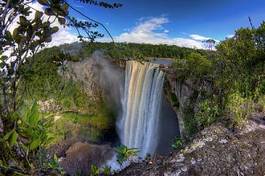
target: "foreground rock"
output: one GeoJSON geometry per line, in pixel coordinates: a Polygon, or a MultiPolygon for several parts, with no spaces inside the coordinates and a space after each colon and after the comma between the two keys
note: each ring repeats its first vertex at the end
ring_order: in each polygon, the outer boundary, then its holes
{"type": "Polygon", "coordinates": [[[233,176],[253,175],[259,176],[265,174],[265,130],[263,124],[259,124],[255,121],[249,121],[245,128],[242,130],[235,132],[230,131],[221,124],[214,125],[204,130],[186,147],[178,153],[174,153],[169,157],[160,158],[156,157],[142,163],[136,163],[131,165],[116,175],[127,175],[125,176],[133,175],[152,176],[156,175],[173,176],[206,176],[229,175],[233,176]]]}
{"type": "Polygon", "coordinates": [[[60,163],[60,164],[69,175],[88,175],[90,171],[91,166],[94,165],[99,167],[100,166],[107,160],[111,158],[112,154],[113,151],[109,145],[97,145],[79,142],[78,142],[74,144],[66,151],[66,156],[60,163]]]}

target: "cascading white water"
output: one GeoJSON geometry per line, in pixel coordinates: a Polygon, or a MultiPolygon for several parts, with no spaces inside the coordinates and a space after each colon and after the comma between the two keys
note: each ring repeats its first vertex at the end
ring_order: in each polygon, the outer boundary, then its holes
{"type": "Polygon", "coordinates": [[[122,101],[123,111],[121,120],[119,124],[120,131],[119,132],[122,144],[123,144],[130,148],[136,148],[140,150],[139,155],[143,157],[147,154],[153,154],[156,148],[158,140],[158,133],[159,123],[160,109],[162,97],[163,84],[164,80],[164,73],[158,69],[159,65],[151,63],[142,63],[134,61],[128,61],[126,64],[125,83],[124,92],[124,96],[122,101]]]}

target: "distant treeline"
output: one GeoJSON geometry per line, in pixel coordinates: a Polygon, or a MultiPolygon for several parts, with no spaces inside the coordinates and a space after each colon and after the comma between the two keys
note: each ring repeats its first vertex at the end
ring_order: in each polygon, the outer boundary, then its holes
{"type": "Polygon", "coordinates": [[[95,42],[93,43],[79,43],[67,44],[60,46],[64,51],[70,53],[68,54],[74,55],[79,57],[77,60],[90,56],[95,50],[101,50],[105,52],[105,54],[109,56],[114,59],[126,59],[131,58],[144,60],[144,58],[154,57],[163,58],[176,58],[183,59],[188,55],[194,52],[199,53],[203,55],[212,55],[216,52],[210,51],[195,49],[180,47],[173,45],[157,45],[147,44],[125,43],[105,43],[95,42]]]}

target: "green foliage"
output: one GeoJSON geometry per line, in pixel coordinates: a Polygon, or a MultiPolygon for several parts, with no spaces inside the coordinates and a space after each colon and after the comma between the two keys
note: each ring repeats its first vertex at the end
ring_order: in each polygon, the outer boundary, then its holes
{"type": "Polygon", "coordinates": [[[222,92],[221,96],[223,97],[223,101],[226,107],[224,109],[230,117],[235,125],[241,125],[247,118],[250,112],[254,110],[253,107],[254,102],[256,102],[264,96],[265,65],[264,58],[265,58],[264,45],[265,37],[261,37],[265,35],[264,21],[258,28],[251,29],[247,28],[242,28],[236,31],[235,36],[220,43],[217,47],[219,57],[216,61],[216,68],[215,83],[218,88],[219,86],[219,92],[222,92]]]}
{"type": "Polygon", "coordinates": [[[222,116],[229,116],[233,125],[241,125],[248,117],[251,111],[254,111],[253,105],[258,102],[262,105],[264,93],[265,65],[264,38],[262,37],[265,33],[265,23],[262,23],[257,29],[242,28],[237,30],[234,37],[226,40],[217,45],[217,55],[211,55],[209,54],[203,55],[196,53],[192,53],[186,56],[182,59],[176,59],[174,66],[177,72],[178,79],[193,79],[194,81],[193,88],[197,90],[200,96],[203,100],[199,103],[198,110],[194,115],[193,110],[188,107],[185,108],[185,113],[184,122],[185,128],[189,134],[194,134],[197,130],[208,126],[218,120],[222,120],[222,116]],[[205,83],[211,91],[209,92],[211,96],[203,94],[205,83]]]}
{"type": "Polygon", "coordinates": [[[37,103],[35,101],[32,106],[28,109],[27,109],[22,113],[22,117],[18,122],[18,131],[19,135],[25,139],[25,141],[22,145],[22,147],[26,150],[26,154],[37,149],[40,147],[43,147],[51,142],[52,137],[50,132],[49,129],[52,125],[52,123],[53,119],[52,119],[41,117],[41,115],[38,111],[37,103]]]}
{"type": "Polygon", "coordinates": [[[265,35],[264,22],[256,29],[242,28],[236,31],[235,36],[220,43],[217,48],[219,55],[219,63],[223,63],[221,69],[223,69],[222,74],[223,78],[227,81],[223,81],[225,88],[232,91],[237,90],[242,96],[247,97],[252,96],[256,88],[262,86],[265,75],[264,74],[265,67],[264,56],[265,56],[263,44],[265,39],[260,36],[265,35]]]}
{"type": "Polygon", "coordinates": [[[100,170],[97,166],[93,165],[91,165],[90,174],[90,176],[99,176],[100,172],[100,170]]]}
{"type": "Polygon", "coordinates": [[[198,126],[201,130],[202,129],[208,126],[217,121],[220,116],[220,108],[218,107],[218,103],[212,99],[207,99],[199,103],[198,110],[199,111],[195,113],[195,118],[198,124],[198,126]]]}
{"type": "Polygon", "coordinates": [[[27,109],[22,113],[17,112],[13,115],[12,119],[16,121],[17,126],[10,131],[5,134],[2,140],[8,142],[9,146],[11,147],[18,144],[22,146],[28,156],[28,153],[46,145],[50,142],[51,138],[49,130],[52,121],[50,119],[46,119],[42,117],[38,111],[38,108],[36,102],[28,109],[27,109]],[[18,143],[18,138],[20,141],[20,143],[18,143]],[[23,139],[22,141],[20,140],[23,139]]]}
{"type": "Polygon", "coordinates": [[[181,137],[176,137],[174,140],[173,144],[170,146],[174,149],[177,150],[181,149],[183,145],[183,141],[181,137]]]}
{"type": "Polygon", "coordinates": [[[29,63],[25,64],[21,70],[21,75],[23,75],[20,82],[18,91],[19,99],[23,101],[35,99],[36,100],[42,100],[53,99],[56,103],[60,105],[65,109],[86,109],[89,105],[89,100],[85,92],[80,85],[69,80],[64,80],[58,73],[58,68],[59,66],[63,67],[63,63],[67,60],[71,60],[72,58],[70,55],[62,53],[60,49],[56,47],[51,48],[43,50],[35,56],[34,63],[33,61],[29,63]]]}
{"type": "Polygon", "coordinates": [[[54,174],[55,175],[65,175],[65,173],[63,169],[59,164],[59,160],[57,156],[55,155],[51,156],[47,150],[43,148],[40,148],[36,153],[34,157],[32,159],[32,163],[34,163],[34,167],[39,170],[45,174],[51,173],[50,174],[50,175],[54,174]]]}
{"type": "Polygon", "coordinates": [[[247,119],[251,112],[253,112],[254,108],[254,104],[252,100],[247,98],[243,98],[239,93],[232,93],[234,94],[230,94],[228,98],[227,109],[230,114],[231,114],[232,118],[233,125],[234,124],[239,126],[242,125],[245,120],[247,119]]]}
{"type": "Polygon", "coordinates": [[[182,48],[177,46],[163,45],[142,44],[130,43],[117,43],[114,45],[112,45],[108,43],[98,43],[94,43],[84,44],[82,49],[78,55],[79,57],[84,58],[90,56],[93,52],[97,50],[101,50],[105,52],[106,55],[113,59],[127,60],[130,59],[147,60],[151,59],[155,57],[162,58],[179,58],[181,59],[188,55],[194,51],[203,55],[207,55],[213,52],[210,52],[202,50],[196,50],[188,48],[182,48]]]}
{"type": "Polygon", "coordinates": [[[100,168],[95,165],[91,165],[90,174],[90,176],[100,176],[100,175],[104,176],[108,176],[112,175],[111,172],[111,168],[106,166],[102,168],[100,168]]]}
{"type": "MultiPolygon", "coordinates": [[[[37,159],[41,151],[48,145],[49,145],[52,140],[52,135],[50,129],[52,125],[53,119],[51,118],[46,118],[39,113],[37,103],[35,102],[29,106],[28,104],[21,108],[10,116],[10,119],[16,124],[11,131],[5,133],[4,137],[0,140],[1,146],[3,146],[8,155],[2,155],[1,153],[1,157],[5,156],[6,160],[12,159],[16,163],[22,163],[16,166],[16,167],[20,168],[22,164],[27,168],[27,167],[31,169],[35,169],[36,164],[39,160],[37,159]],[[20,155],[16,155],[16,153],[10,153],[7,151],[12,151],[16,149],[20,151],[20,155]],[[23,157],[26,160],[17,160],[16,156],[17,158],[23,157]]],[[[44,166],[47,160],[48,155],[45,155],[46,158],[42,157],[43,161],[41,165],[37,164],[39,166],[44,166]]],[[[47,168],[49,167],[42,167],[42,169],[47,168]]]]}
{"type": "Polygon", "coordinates": [[[1,141],[6,142],[8,143],[11,148],[14,144],[18,143],[17,142],[17,139],[18,135],[16,131],[16,129],[12,129],[11,131],[6,133],[2,139],[1,141]]]}
{"type": "Polygon", "coordinates": [[[174,107],[178,108],[179,106],[179,102],[175,94],[173,93],[170,94],[171,100],[172,102],[174,107]]]}
{"type": "Polygon", "coordinates": [[[102,172],[104,176],[110,176],[111,174],[111,168],[109,167],[104,167],[102,172]]]}
{"type": "Polygon", "coordinates": [[[134,148],[129,148],[123,145],[120,146],[116,148],[115,149],[115,150],[117,154],[117,162],[121,165],[131,157],[136,156],[137,156],[138,150],[134,148]]]}
{"type": "Polygon", "coordinates": [[[68,112],[68,113],[57,114],[54,116],[59,118],[54,123],[51,129],[52,133],[54,134],[54,138],[53,143],[57,143],[61,141],[62,140],[70,138],[77,138],[83,140],[81,141],[95,142],[99,142],[103,138],[105,133],[109,132],[115,125],[115,120],[109,113],[109,112],[104,104],[100,104],[98,110],[94,113],[96,114],[88,114],[72,113],[68,112]]]}
{"type": "Polygon", "coordinates": [[[182,59],[176,59],[174,63],[174,68],[175,68],[177,72],[179,77],[186,78],[201,78],[211,73],[213,69],[212,63],[207,57],[202,55],[202,54],[194,52],[191,53],[182,59]]]}
{"type": "Polygon", "coordinates": [[[50,169],[58,171],[58,173],[63,174],[64,174],[63,168],[59,165],[59,161],[57,156],[55,154],[50,161],[48,163],[49,170],[50,169]]]}
{"type": "Polygon", "coordinates": [[[198,131],[198,126],[197,121],[194,116],[194,113],[192,109],[187,108],[186,110],[185,108],[184,115],[183,121],[184,121],[185,132],[186,132],[188,136],[191,136],[197,133],[198,131]]]}

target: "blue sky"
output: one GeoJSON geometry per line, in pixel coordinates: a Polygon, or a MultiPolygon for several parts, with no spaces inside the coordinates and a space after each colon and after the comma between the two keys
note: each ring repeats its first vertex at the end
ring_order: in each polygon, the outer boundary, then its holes
{"type": "MultiPolygon", "coordinates": [[[[89,5],[85,5],[79,2],[79,0],[69,0],[70,4],[87,15],[103,23],[110,30],[116,41],[124,42],[149,43],[159,43],[174,44],[182,46],[195,47],[201,47],[199,42],[204,39],[212,38],[220,41],[233,34],[235,30],[240,27],[249,27],[248,16],[252,18],[254,25],[257,25],[265,19],[265,0],[127,0],[107,1],[110,2],[118,2],[123,4],[123,7],[116,9],[105,9],[89,5]]],[[[72,11],[71,12],[73,15],[77,15],[81,19],[85,19],[72,11]]],[[[73,30],[69,30],[71,34],[75,34],[73,30]]]]}

